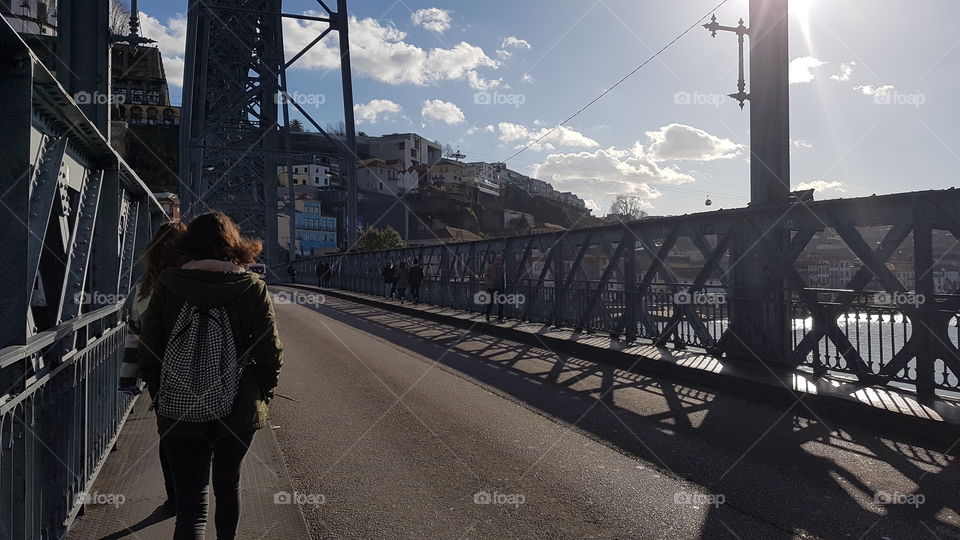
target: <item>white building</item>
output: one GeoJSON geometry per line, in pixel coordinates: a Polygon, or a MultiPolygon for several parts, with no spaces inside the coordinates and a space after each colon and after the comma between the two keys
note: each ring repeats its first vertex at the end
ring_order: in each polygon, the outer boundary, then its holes
{"type": "Polygon", "coordinates": [[[403,169],[399,161],[385,161],[381,159],[372,159],[361,162],[357,170],[358,190],[389,195],[399,195],[418,189],[419,175],[415,170],[403,169]]]}
{"type": "MultiPolygon", "coordinates": [[[[320,188],[331,186],[332,175],[329,167],[318,164],[300,164],[298,165],[292,165],[294,186],[308,186],[320,188]]],[[[288,174],[287,165],[277,166],[278,179],[280,186],[287,186],[288,174]]]]}

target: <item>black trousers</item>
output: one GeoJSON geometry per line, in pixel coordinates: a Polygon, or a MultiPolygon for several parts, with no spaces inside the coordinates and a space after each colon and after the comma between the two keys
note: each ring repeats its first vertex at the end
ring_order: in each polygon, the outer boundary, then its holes
{"type": "Polygon", "coordinates": [[[504,303],[497,301],[498,297],[504,293],[504,288],[488,289],[486,291],[490,297],[490,300],[486,309],[486,317],[488,322],[495,302],[498,308],[498,319],[504,319],[504,303]]]}
{"type": "Polygon", "coordinates": [[[206,525],[208,506],[207,498],[212,470],[212,484],[217,503],[215,522],[218,540],[230,540],[235,538],[240,514],[240,475],[243,461],[255,433],[234,434],[221,427],[211,430],[206,437],[191,438],[166,436],[163,445],[176,489],[176,507],[177,513],[174,540],[203,540],[206,525]]]}
{"type": "Polygon", "coordinates": [[[410,288],[411,296],[414,303],[419,303],[420,299],[420,293],[421,283],[414,283],[410,282],[410,288]]]}

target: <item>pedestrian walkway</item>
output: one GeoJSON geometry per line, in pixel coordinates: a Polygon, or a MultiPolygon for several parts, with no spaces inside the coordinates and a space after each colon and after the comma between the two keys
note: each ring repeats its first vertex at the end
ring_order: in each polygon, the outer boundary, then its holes
{"type": "Polygon", "coordinates": [[[679,350],[654,346],[648,343],[625,344],[622,340],[601,334],[581,332],[568,328],[556,328],[548,325],[511,320],[501,323],[487,322],[483,314],[425,304],[404,304],[375,295],[332,289],[320,289],[307,285],[296,285],[300,288],[312,290],[373,306],[381,307],[419,317],[598,360],[608,360],[648,372],[681,377],[696,383],[713,385],[790,406],[801,398],[818,413],[854,418],[884,429],[898,429],[904,432],[925,432],[949,444],[960,437],[960,401],[944,399],[922,404],[908,391],[899,392],[889,388],[859,383],[853,378],[827,377],[816,379],[811,372],[778,370],[776,365],[739,364],[693,349],[679,350]]]}
{"type": "MultiPolygon", "coordinates": [[[[68,534],[68,539],[107,539],[168,540],[172,537],[175,519],[160,512],[159,507],[166,500],[157,449],[158,437],[154,413],[149,408],[149,399],[141,394],[120,434],[115,449],[107,459],[94,485],[83,514],[75,521],[68,534]]],[[[243,508],[238,534],[241,539],[274,538],[297,540],[310,538],[299,507],[293,504],[277,504],[288,501],[293,490],[275,437],[270,429],[258,430],[244,464],[241,482],[243,508]]],[[[207,533],[208,538],[215,538],[213,519],[216,498],[211,494],[207,533]]]]}

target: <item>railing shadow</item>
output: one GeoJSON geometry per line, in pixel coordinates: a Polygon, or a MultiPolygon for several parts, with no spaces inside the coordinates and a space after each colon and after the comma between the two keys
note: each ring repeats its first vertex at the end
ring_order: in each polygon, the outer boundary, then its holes
{"type": "Polygon", "coordinates": [[[899,538],[931,533],[941,537],[960,538],[960,500],[955,489],[960,483],[960,468],[950,449],[930,450],[912,442],[883,437],[855,425],[822,422],[799,401],[786,411],[752,403],[747,400],[661,378],[656,379],[608,365],[476,333],[464,339],[465,330],[327,296],[327,303],[315,309],[335,320],[438,361],[444,368],[462,373],[515,398],[527,406],[576,427],[590,437],[654,465],[664,473],[724,497],[725,505],[709,509],[700,536],[747,537],[730,518],[730,510],[743,515],[745,523],[757,519],[773,524],[787,539],[806,534],[822,537],[899,538]],[[469,352],[457,349],[462,339],[474,345],[469,352]]]}

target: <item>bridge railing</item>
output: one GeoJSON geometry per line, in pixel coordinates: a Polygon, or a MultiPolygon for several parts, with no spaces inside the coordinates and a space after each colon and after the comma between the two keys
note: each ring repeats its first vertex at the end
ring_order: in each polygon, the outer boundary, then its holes
{"type": "MultiPolygon", "coordinates": [[[[90,489],[134,400],[118,387],[126,327],[121,304],[140,274],[140,256],[155,226],[167,216],[145,185],[111,147],[98,128],[19,35],[0,16],[0,101],[5,107],[0,119],[0,255],[0,424],[0,538],[35,539],[61,538],[85,503],[91,502],[90,489]]],[[[64,65],[72,74],[81,68],[64,65]]]]}
{"type": "Polygon", "coordinates": [[[696,347],[726,358],[788,369],[799,369],[874,384],[895,385],[914,390],[923,397],[960,395],[960,357],[957,325],[960,313],[960,283],[943,279],[938,267],[960,237],[960,190],[947,190],[747,208],[652,219],[569,231],[462,243],[430,245],[387,251],[335,254],[295,261],[301,280],[312,280],[321,261],[333,266],[332,287],[372,294],[385,294],[381,271],[386,263],[419,260],[426,270],[420,298],[426,303],[477,312],[486,310],[477,295],[484,292],[484,272],[499,257],[506,271],[507,317],[648,342],[661,346],[696,347]],[[834,273],[835,289],[816,288],[813,266],[834,273]]]}

